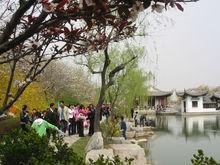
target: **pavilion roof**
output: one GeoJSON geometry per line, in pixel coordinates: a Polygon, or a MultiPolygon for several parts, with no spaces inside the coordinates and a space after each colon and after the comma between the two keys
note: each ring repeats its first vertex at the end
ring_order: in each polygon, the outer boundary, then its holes
{"type": "Polygon", "coordinates": [[[158,89],[154,87],[153,87],[149,90],[149,94],[147,94],[151,97],[168,97],[172,95],[174,93],[170,91],[163,91],[158,89]]]}
{"type": "Polygon", "coordinates": [[[211,97],[212,98],[220,99],[220,93],[213,93],[211,97]]]}
{"type": "Polygon", "coordinates": [[[184,97],[188,95],[189,96],[196,97],[200,96],[204,96],[207,95],[208,91],[204,90],[189,89],[188,90],[184,90],[184,92],[179,92],[175,93],[178,95],[176,96],[183,97],[184,97]]]}

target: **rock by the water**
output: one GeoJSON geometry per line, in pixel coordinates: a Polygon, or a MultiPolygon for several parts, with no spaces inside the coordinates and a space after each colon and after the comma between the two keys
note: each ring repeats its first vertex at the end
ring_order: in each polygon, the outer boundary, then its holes
{"type": "Polygon", "coordinates": [[[144,132],[143,127],[131,127],[131,131],[135,131],[136,133],[139,132],[143,132],[143,130],[144,132]]]}
{"type": "Polygon", "coordinates": [[[126,134],[127,138],[130,139],[134,138],[135,136],[135,131],[127,131],[126,134]]]}
{"type": "Polygon", "coordinates": [[[85,149],[86,153],[92,150],[99,150],[104,148],[104,144],[102,134],[101,132],[95,132],[91,138],[90,139],[85,149]]]}
{"type": "Polygon", "coordinates": [[[134,165],[146,165],[146,161],[144,149],[139,146],[140,145],[134,144],[113,144],[109,146],[113,149],[113,152],[115,156],[118,155],[121,159],[125,159],[126,157],[129,158],[134,158],[134,162],[133,160],[131,164],[134,165]]]}
{"type": "Polygon", "coordinates": [[[95,161],[100,157],[98,156],[103,155],[106,160],[107,156],[109,159],[113,159],[114,155],[113,153],[113,149],[102,149],[98,150],[93,150],[89,151],[86,155],[86,160],[85,158],[86,164],[90,164],[90,161],[88,160],[93,159],[91,160],[95,161]]]}
{"type": "Polygon", "coordinates": [[[139,139],[138,138],[137,143],[140,143],[147,142],[147,139],[139,139]]]}
{"type": "Polygon", "coordinates": [[[133,139],[129,141],[133,144],[137,144],[137,140],[133,139]]]}
{"type": "Polygon", "coordinates": [[[136,132],[135,137],[136,138],[148,137],[150,135],[146,132],[136,132]]]}
{"type": "Polygon", "coordinates": [[[112,144],[131,144],[131,142],[127,140],[124,139],[124,137],[113,137],[108,141],[112,144]]]}

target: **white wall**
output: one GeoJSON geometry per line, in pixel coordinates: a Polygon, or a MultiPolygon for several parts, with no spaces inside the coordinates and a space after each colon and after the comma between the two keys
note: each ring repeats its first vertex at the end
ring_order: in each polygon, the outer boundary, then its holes
{"type": "MultiPolygon", "coordinates": [[[[203,108],[203,96],[196,97],[198,98],[196,99],[192,98],[191,96],[187,96],[185,99],[186,103],[186,112],[216,112],[216,108],[203,108]],[[192,101],[197,101],[198,103],[198,107],[192,107],[192,101]]],[[[183,104],[184,100],[182,100],[182,106],[181,104],[182,110],[180,111],[184,112],[184,108],[183,104]]]]}

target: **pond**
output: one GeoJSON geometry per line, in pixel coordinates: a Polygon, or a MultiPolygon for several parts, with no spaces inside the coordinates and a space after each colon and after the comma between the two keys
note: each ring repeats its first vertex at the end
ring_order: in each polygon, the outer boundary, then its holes
{"type": "Polygon", "coordinates": [[[152,161],[156,165],[191,165],[191,160],[193,153],[196,153],[198,149],[202,149],[207,156],[211,156],[220,163],[220,116],[216,115],[207,115],[205,116],[190,116],[186,117],[180,116],[161,116],[153,117],[147,116],[156,121],[156,126],[155,135],[151,139],[146,145],[146,147],[148,150],[148,154],[147,159],[152,161]]]}

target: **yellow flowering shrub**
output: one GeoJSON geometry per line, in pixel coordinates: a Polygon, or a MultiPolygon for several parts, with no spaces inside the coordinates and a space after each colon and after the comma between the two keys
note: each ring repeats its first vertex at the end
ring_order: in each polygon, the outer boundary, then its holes
{"type": "MultiPolygon", "coordinates": [[[[16,114],[20,114],[19,113],[23,104],[26,104],[31,112],[33,108],[35,108],[41,110],[43,110],[47,108],[50,101],[53,101],[53,99],[51,100],[46,100],[46,98],[42,87],[40,83],[38,82],[34,82],[30,85],[29,85],[20,97],[16,102],[11,109],[14,113],[16,110],[16,114]]],[[[10,73],[7,68],[1,65],[0,68],[0,105],[1,107],[5,96],[6,89],[8,84],[9,75],[10,73]]],[[[16,81],[22,81],[22,74],[17,71],[16,72],[15,77],[14,77],[11,90],[11,95],[13,96],[19,87],[16,85],[15,84],[16,81]]]]}

